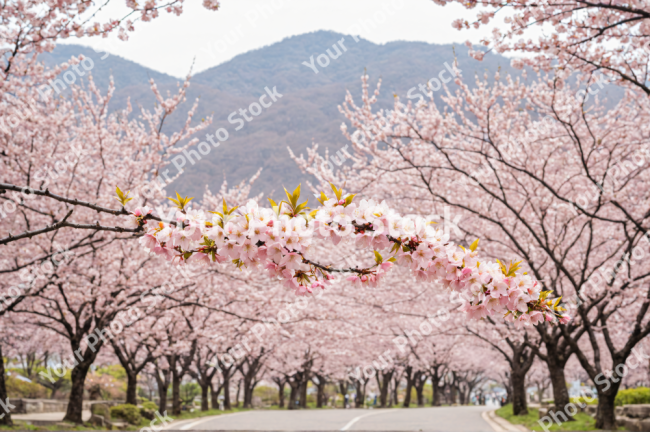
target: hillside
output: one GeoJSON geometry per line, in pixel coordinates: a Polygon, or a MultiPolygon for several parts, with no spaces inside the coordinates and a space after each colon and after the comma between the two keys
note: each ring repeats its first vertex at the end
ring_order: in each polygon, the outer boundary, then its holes
{"type": "MultiPolygon", "coordinates": [[[[283,186],[292,187],[305,179],[288,155],[287,145],[298,155],[314,141],[334,152],[346,144],[339,128],[344,119],[337,107],[343,100],[347,90],[357,97],[360,92],[360,77],[366,69],[374,86],[382,78],[382,90],[379,106],[389,108],[395,93],[405,100],[408,90],[447,70],[445,63],[451,64],[456,56],[463,77],[470,78],[477,74],[500,69],[502,73],[518,73],[509,66],[508,58],[488,54],[482,63],[469,57],[465,46],[438,45],[416,42],[394,42],[380,45],[332,32],[320,31],[288,38],[278,43],[239,55],[230,61],[197,74],[192,79],[184,112],[196,97],[200,97],[200,106],[196,117],[197,121],[212,114],[214,118],[213,132],[220,127],[226,128],[230,135],[228,140],[193,166],[189,166],[179,180],[168,188],[192,196],[202,196],[206,184],[216,189],[225,176],[231,184],[248,178],[262,166],[264,170],[254,189],[255,193],[277,194],[283,186]],[[237,131],[227,120],[230,113],[247,108],[265,93],[265,87],[274,88],[283,96],[237,131]],[[332,46],[342,39],[345,50],[339,45],[340,56],[323,69],[315,60],[328,49],[336,56],[337,52],[332,46]],[[314,64],[318,69],[318,74],[301,62],[310,62],[310,56],[314,56],[314,64]]],[[[153,102],[147,79],[154,78],[162,90],[175,91],[178,79],[148,69],[137,64],[112,55],[101,61],[102,54],[84,47],[67,45],[58,47],[48,58],[48,62],[61,61],[81,53],[95,59],[93,74],[97,83],[106,86],[110,73],[114,75],[117,88],[112,108],[123,106],[128,96],[134,104],[150,106],[153,102]]],[[[168,131],[179,127],[183,118],[175,114],[165,126],[168,131]]]]}

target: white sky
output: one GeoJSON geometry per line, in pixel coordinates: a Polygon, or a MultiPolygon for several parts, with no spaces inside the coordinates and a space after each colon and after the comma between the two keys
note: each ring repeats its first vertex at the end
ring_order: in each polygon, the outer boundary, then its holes
{"type": "MultiPolygon", "coordinates": [[[[155,70],[179,77],[186,75],[194,59],[194,74],[227,61],[239,54],[277,42],[287,37],[320,30],[330,30],[346,34],[359,34],[364,38],[376,43],[384,43],[397,40],[420,41],[438,44],[476,42],[482,37],[488,36],[489,28],[459,31],[452,28],[451,23],[456,17],[474,21],[477,9],[469,11],[457,4],[441,7],[429,0],[221,0],[220,11],[207,11],[201,4],[201,0],[186,0],[183,14],[179,17],[162,11],[161,16],[150,22],[136,22],[136,32],[129,33],[129,41],[123,42],[112,36],[106,39],[98,38],[70,39],[66,42],[87,45],[136,62],[155,70]]],[[[113,2],[96,16],[102,23],[108,18],[121,18],[126,11],[123,1],[113,2]]]]}

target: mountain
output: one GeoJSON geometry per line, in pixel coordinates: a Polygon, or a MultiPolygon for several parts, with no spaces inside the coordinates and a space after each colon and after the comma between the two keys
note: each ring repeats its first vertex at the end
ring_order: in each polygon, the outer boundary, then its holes
{"type": "MultiPolygon", "coordinates": [[[[264,169],[252,192],[277,195],[283,187],[292,188],[306,179],[288,156],[287,145],[298,155],[314,142],[334,153],[347,143],[339,128],[345,119],[338,110],[348,89],[357,101],[361,91],[361,77],[365,70],[371,78],[371,89],[381,77],[381,95],[377,105],[381,108],[390,108],[395,93],[406,101],[409,90],[435,77],[450,78],[449,66],[456,59],[464,77],[470,80],[475,74],[487,72],[491,75],[496,71],[518,75],[519,71],[511,69],[509,59],[489,53],[481,63],[469,57],[465,46],[438,45],[419,42],[393,42],[382,45],[333,32],[319,31],[288,38],[278,43],[242,54],[225,63],[197,74],[192,78],[186,103],[164,124],[167,133],[179,128],[186,118],[180,114],[187,111],[196,98],[201,98],[195,121],[213,115],[213,122],[209,134],[222,127],[228,131],[229,138],[193,165],[186,163],[185,171],[177,181],[168,187],[168,191],[201,197],[207,184],[215,191],[226,177],[231,185],[250,178],[260,167],[264,169]],[[274,89],[277,93],[274,102],[257,116],[246,114],[251,120],[246,122],[238,111],[249,107],[274,89]],[[231,113],[233,122],[227,121],[231,113]]],[[[98,84],[105,87],[112,72],[117,88],[111,108],[123,107],[129,97],[134,104],[151,107],[154,101],[147,79],[154,78],[162,92],[175,92],[179,80],[113,55],[101,60],[102,54],[81,46],[61,45],[45,60],[50,63],[65,61],[72,55],[84,54],[94,60],[93,76],[98,84]]],[[[417,89],[409,94],[417,100],[417,89]]],[[[263,102],[268,104],[272,97],[267,95],[263,102]]],[[[197,138],[205,141],[204,133],[197,138]]],[[[173,164],[170,173],[176,173],[173,164]]]]}

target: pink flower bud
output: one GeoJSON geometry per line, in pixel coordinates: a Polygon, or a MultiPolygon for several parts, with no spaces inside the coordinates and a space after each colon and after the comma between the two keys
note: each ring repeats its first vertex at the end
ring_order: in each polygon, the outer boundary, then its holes
{"type": "Polygon", "coordinates": [[[364,275],[360,278],[362,282],[366,282],[368,279],[366,275],[364,275]]]}
{"type": "Polygon", "coordinates": [[[343,205],[345,204],[345,200],[341,199],[341,201],[340,199],[338,203],[339,205],[343,205]]]}
{"type": "Polygon", "coordinates": [[[273,219],[272,221],[271,219],[267,224],[268,227],[273,227],[274,223],[273,219]]]}

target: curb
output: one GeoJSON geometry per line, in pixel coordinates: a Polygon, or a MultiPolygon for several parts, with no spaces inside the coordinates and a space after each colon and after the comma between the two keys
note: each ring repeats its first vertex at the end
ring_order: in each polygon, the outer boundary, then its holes
{"type": "Polygon", "coordinates": [[[485,411],[482,413],[482,417],[492,428],[496,432],[531,432],[525,426],[521,425],[516,425],[512,424],[506,420],[496,415],[495,410],[490,411],[485,411]]]}

